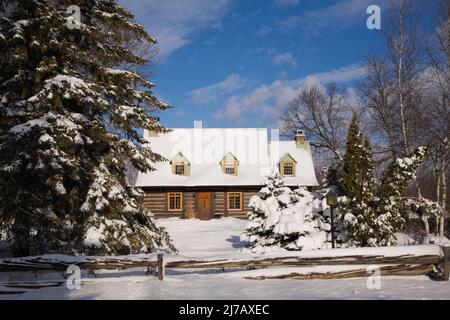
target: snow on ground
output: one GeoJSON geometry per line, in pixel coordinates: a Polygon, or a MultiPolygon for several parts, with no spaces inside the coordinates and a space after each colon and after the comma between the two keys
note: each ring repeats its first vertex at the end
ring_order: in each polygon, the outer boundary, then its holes
{"type": "Polygon", "coordinates": [[[27,293],[18,295],[0,295],[1,299],[162,299],[320,299],[450,299],[449,282],[434,282],[425,277],[382,278],[380,284],[380,290],[375,289],[371,290],[367,287],[367,280],[362,278],[345,280],[271,280],[259,281],[242,279],[239,271],[235,273],[201,274],[185,274],[181,275],[169,274],[164,281],[159,281],[152,277],[148,277],[140,275],[121,276],[112,278],[100,278],[93,280],[89,279],[83,282],[80,290],[68,290],[64,286],[33,290],[27,293]]]}
{"type": "MultiPolygon", "coordinates": [[[[167,269],[164,281],[159,281],[153,276],[144,276],[144,269],[137,269],[118,271],[102,271],[95,274],[82,273],[81,290],[67,290],[63,277],[58,272],[20,273],[0,273],[0,299],[450,299],[450,281],[433,281],[424,276],[410,277],[380,277],[380,289],[371,289],[367,286],[368,278],[343,279],[339,280],[248,280],[243,278],[248,276],[284,274],[300,271],[304,272],[307,268],[283,268],[260,270],[231,270],[224,272],[217,270],[193,270],[167,269]],[[43,285],[49,287],[34,289],[30,287],[43,285]],[[20,294],[6,294],[11,291],[24,292],[20,294]]],[[[257,255],[241,252],[242,245],[238,240],[244,228],[246,221],[228,217],[209,221],[191,220],[183,220],[176,218],[159,220],[160,224],[167,228],[183,258],[200,259],[238,258],[246,259],[257,255]]],[[[362,253],[366,251],[374,254],[373,248],[369,249],[347,249],[301,252],[301,256],[315,256],[362,253]]],[[[419,249],[412,246],[389,248],[388,255],[404,254],[419,249]]],[[[437,250],[435,246],[420,246],[424,254],[437,250]]],[[[298,254],[290,252],[277,253],[283,256],[298,254]]],[[[349,266],[334,266],[334,271],[340,270],[349,266]]],[[[309,267],[310,271],[316,271],[321,267],[309,267]]],[[[176,257],[167,257],[170,261],[176,257]]],[[[263,257],[273,256],[268,254],[263,257]]]]}
{"type": "Polygon", "coordinates": [[[214,219],[205,221],[196,219],[186,220],[175,218],[162,219],[158,221],[160,225],[164,226],[171,236],[180,254],[184,256],[196,258],[211,258],[215,256],[223,257],[236,254],[243,245],[240,242],[240,236],[244,229],[247,221],[230,217],[226,217],[219,219],[214,219]]]}

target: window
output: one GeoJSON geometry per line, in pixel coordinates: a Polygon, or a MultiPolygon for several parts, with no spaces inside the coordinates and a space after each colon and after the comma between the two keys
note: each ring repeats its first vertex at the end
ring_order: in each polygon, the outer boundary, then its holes
{"type": "Polygon", "coordinates": [[[234,161],[226,161],[224,164],[224,170],[226,174],[235,175],[236,175],[236,162],[234,161]]]}
{"type": "Polygon", "coordinates": [[[181,162],[179,162],[174,164],[174,173],[177,175],[185,175],[185,163],[181,162]]]}
{"type": "Polygon", "coordinates": [[[242,192],[228,192],[227,195],[227,209],[230,210],[242,210],[242,192]]]}
{"type": "Polygon", "coordinates": [[[175,156],[170,163],[172,169],[171,169],[173,174],[183,176],[189,176],[190,172],[190,165],[189,161],[185,158],[181,152],[180,152],[175,155],[175,156]]]}
{"type": "Polygon", "coordinates": [[[167,198],[168,206],[167,204],[168,210],[169,211],[182,211],[182,193],[180,192],[171,192],[167,194],[167,198]]]}
{"type": "Polygon", "coordinates": [[[294,163],[292,162],[284,162],[286,163],[282,163],[282,175],[285,176],[294,176],[294,163]]]}
{"type": "Polygon", "coordinates": [[[229,175],[237,175],[239,162],[236,157],[232,154],[231,153],[227,153],[220,163],[222,168],[222,172],[229,175]]]}
{"type": "Polygon", "coordinates": [[[292,177],[296,176],[296,166],[297,162],[289,153],[285,153],[281,158],[278,164],[278,168],[281,175],[284,176],[292,176],[292,177]]]}

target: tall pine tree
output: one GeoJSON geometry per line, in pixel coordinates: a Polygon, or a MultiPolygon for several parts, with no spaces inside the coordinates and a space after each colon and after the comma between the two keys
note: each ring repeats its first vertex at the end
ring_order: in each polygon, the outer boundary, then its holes
{"type": "Polygon", "coordinates": [[[141,26],[133,22],[133,15],[111,0],[2,0],[0,7],[0,224],[10,235],[17,255],[36,253],[52,251],[65,252],[90,252],[100,254],[120,254],[146,252],[161,248],[174,249],[165,230],[155,225],[150,212],[143,207],[142,193],[126,182],[125,167],[127,163],[144,172],[152,169],[152,164],[163,159],[144,146],[141,128],[159,132],[167,132],[156,117],[148,114],[168,108],[152,92],[153,85],[128,66],[144,65],[147,61],[131,49],[151,46],[156,42],[141,26]],[[70,5],[78,5],[82,11],[80,28],[69,27],[66,11],[70,5]]]}
{"type": "Polygon", "coordinates": [[[347,231],[351,242],[363,246],[376,244],[377,232],[375,227],[376,215],[372,205],[375,189],[374,168],[373,157],[370,144],[361,131],[358,117],[354,115],[350,125],[347,140],[346,151],[343,162],[343,175],[342,182],[343,191],[345,195],[342,202],[342,208],[347,231]]]}

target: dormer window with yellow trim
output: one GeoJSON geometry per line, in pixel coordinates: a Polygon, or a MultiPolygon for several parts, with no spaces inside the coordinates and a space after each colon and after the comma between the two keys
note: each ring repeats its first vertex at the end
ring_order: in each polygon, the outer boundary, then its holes
{"type": "Polygon", "coordinates": [[[286,154],[280,159],[279,164],[279,171],[282,176],[289,176],[293,177],[296,176],[296,163],[297,163],[293,157],[288,154],[286,154]]]}
{"type": "Polygon", "coordinates": [[[235,156],[230,153],[228,153],[222,160],[221,162],[222,172],[229,175],[237,175],[239,162],[235,156]]]}
{"type": "Polygon", "coordinates": [[[186,171],[186,163],[182,162],[178,162],[173,164],[174,168],[174,173],[177,175],[185,175],[186,171]]]}
{"type": "Polygon", "coordinates": [[[172,173],[176,175],[187,176],[190,174],[190,162],[185,158],[181,152],[179,152],[172,160],[170,163],[172,168],[172,173]]]}

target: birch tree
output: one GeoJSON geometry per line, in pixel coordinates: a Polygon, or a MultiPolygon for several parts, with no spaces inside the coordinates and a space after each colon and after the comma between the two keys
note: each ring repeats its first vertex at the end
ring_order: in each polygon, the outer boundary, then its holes
{"type": "MultiPolygon", "coordinates": [[[[447,180],[450,167],[450,58],[450,2],[443,0],[437,5],[433,18],[434,24],[437,26],[435,35],[431,39],[427,47],[427,52],[430,59],[430,65],[424,81],[428,84],[427,93],[429,103],[427,125],[428,123],[427,138],[427,143],[432,147],[431,152],[432,159],[436,175],[436,198],[445,213],[447,208],[447,180]]],[[[445,215],[436,222],[439,235],[444,236],[445,215]]]]}

